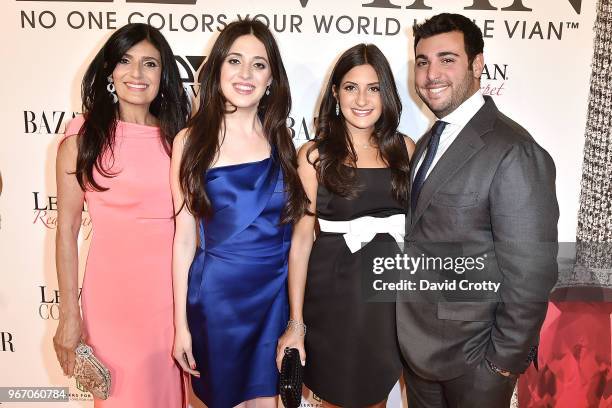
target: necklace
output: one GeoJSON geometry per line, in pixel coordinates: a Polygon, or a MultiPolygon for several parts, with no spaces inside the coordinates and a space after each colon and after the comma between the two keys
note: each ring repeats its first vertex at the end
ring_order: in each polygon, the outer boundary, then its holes
{"type": "Polygon", "coordinates": [[[369,143],[360,143],[358,146],[364,149],[370,149],[375,147],[375,145],[372,145],[372,144],[368,142],[369,143]]]}
{"type": "Polygon", "coordinates": [[[360,140],[355,140],[355,138],[352,138],[352,142],[353,146],[364,149],[370,149],[375,148],[378,146],[374,143],[372,143],[372,137],[369,137],[368,139],[364,141],[360,140]]]}

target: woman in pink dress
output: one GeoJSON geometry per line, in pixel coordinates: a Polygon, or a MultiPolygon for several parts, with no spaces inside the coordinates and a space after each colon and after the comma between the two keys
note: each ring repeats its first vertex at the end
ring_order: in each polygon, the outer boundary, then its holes
{"type": "Polygon", "coordinates": [[[54,339],[55,350],[64,373],[69,376],[73,375],[76,346],[81,338],[93,348],[95,354],[111,372],[112,384],[108,400],[94,400],[97,408],[157,407],[162,408],[182,407],[185,400],[180,370],[173,360],[172,351],[174,331],[171,262],[173,231],[173,208],[169,182],[170,149],[174,137],[185,125],[190,109],[170,47],[159,31],[145,24],[129,24],[118,30],[111,36],[89,66],[82,83],[83,114],[70,122],[58,150],[56,167],[58,208],[58,222],[56,242],[56,262],[61,300],[59,324],[54,339]],[[81,310],[78,303],[77,240],[84,200],[92,219],[93,233],[82,289],[81,310]]]}

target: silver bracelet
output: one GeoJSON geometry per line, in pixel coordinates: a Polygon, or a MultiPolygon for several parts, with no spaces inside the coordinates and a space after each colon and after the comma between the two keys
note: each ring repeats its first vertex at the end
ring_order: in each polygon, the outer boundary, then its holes
{"type": "Polygon", "coordinates": [[[287,329],[299,330],[302,331],[302,336],[306,336],[307,327],[303,322],[299,322],[295,320],[291,319],[289,319],[287,325],[287,329]]]}

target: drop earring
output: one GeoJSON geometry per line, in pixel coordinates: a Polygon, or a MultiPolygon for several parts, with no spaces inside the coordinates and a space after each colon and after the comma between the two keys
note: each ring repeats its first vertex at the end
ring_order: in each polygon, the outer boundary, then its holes
{"type": "Polygon", "coordinates": [[[338,102],[336,102],[335,110],[336,116],[339,116],[340,112],[340,107],[338,102]]]}
{"type": "Polygon", "coordinates": [[[112,75],[109,75],[107,78],[108,81],[107,90],[111,96],[113,100],[114,105],[115,104],[118,102],[118,98],[115,91],[115,87],[112,79],[112,75]]]}
{"type": "Polygon", "coordinates": [[[265,94],[267,95],[265,96],[269,96],[270,94],[270,88],[269,84],[266,88],[265,94]]]}

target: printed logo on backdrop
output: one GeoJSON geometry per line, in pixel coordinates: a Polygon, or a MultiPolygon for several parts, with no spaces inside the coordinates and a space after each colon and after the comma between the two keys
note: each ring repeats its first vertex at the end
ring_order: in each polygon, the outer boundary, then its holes
{"type": "Polygon", "coordinates": [[[488,63],[484,67],[481,77],[481,90],[484,95],[497,96],[503,96],[508,88],[507,86],[508,76],[508,64],[488,63]]]}
{"type": "MultiPolygon", "coordinates": [[[[34,190],[33,195],[33,224],[39,225],[46,230],[55,230],[57,226],[57,196],[48,196],[34,190]]],[[[80,232],[83,239],[87,240],[90,238],[92,231],[92,223],[85,204],[84,203],[80,232]]]]}
{"type": "MultiPolygon", "coordinates": [[[[493,0],[471,0],[472,4],[464,7],[464,10],[479,10],[523,11],[532,11],[533,9],[525,6],[523,3],[527,2],[529,4],[531,0],[513,0],[512,4],[508,6],[499,8],[492,5],[500,3],[502,2],[493,0]]],[[[362,4],[362,7],[368,7],[387,8],[398,9],[402,7],[402,1],[398,0],[375,0],[370,3],[362,4]]],[[[433,10],[433,7],[427,5],[426,3],[433,3],[433,0],[411,0],[403,2],[403,3],[408,4],[404,8],[414,10],[433,10]]],[[[574,9],[580,15],[582,0],[566,0],[574,9]]],[[[303,7],[310,1],[308,0],[300,0],[303,7]]],[[[465,0],[465,3],[469,4],[470,1],[465,0]]],[[[507,3],[506,1],[502,3],[507,3]]]]}
{"type": "Polygon", "coordinates": [[[199,73],[204,63],[206,56],[179,56],[175,55],[175,58],[183,84],[185,90],[191,99],[197,99],[199,95],[200,84],[199,79],[199,73]]]}
{"type": "Polygon", "coordinates": [[[313,135],[311,133],[309,129],[309,124],[313,122],[309,117],[308,121],[305,116],[298,117],[290,116],[287,120],[287,125],[289,129],[292,140],[293,139],[297,142],[303,142],[308,141],[313,139],[313,135]]]}
{"type": "MultiPolygon", "coordinates": [[[[402,32],[402,26],[407,27],[433,13],[444,11],[436,8],[435,0],[376,0],[355,5],[355,11],[365,13],[374,8],[388,11],[388,16],[318,14],[264,14],[248,13],[232,15],[220,14],[206,14],[188,7],[197,4],[196,0],[152,0],[146,1],[124,0],[128,3],[157,4],[178,4],[186,6],[175,11],[139,11],[127,12],[117,7],[118,2],[97,0],[117,9],[104,11],[74,10],[59,13],[52,10],[21,9],[19,17],[21,29],[53,29],[59,26],[79,30],[111,30],[130,22],[145,22],[161,30],[171,32],[214,32],[222,30],[228,22],[238,19],[251,18],[260,20],[276,33],[309,33],[343,35],[395,36],[402,32]]],[[[550,20],[530,21],[521,18],[525,13],[540,12],[545,15],[540,2],[533,0],[509,0],[464,0],[464,9],[482,29],[486,38],[502,37],[519,40],[562,40],[566,33],[579,29],[579,22],[574,20],[581,12],[582,0],[559,0],[567,12],[567,20],[555,21],[550,20]],[[497,12],[498,19],[479,19],[480,12],[497,12]]],[[[326,2],[319,0],[297,0],[296,7],[310,10],[325,9],[326,2]]],[[[16,0],[24,4],[37,3],[55,3],[50,0],[16,0]]],[[[56,0],[65,3],[82,3],[78,0],[56,0]]]]}
{"type": "MultiPolygon", "coordinates": [[[[126,3],[170,4],[195,5],[198,0],[125,0],[126,3]]],[[[363,3],[361,7],[395,8],[395,9],[403,7],[397,4],[398,0],[375,0],[369,3],[363,3]]],[[[465,10],[499,10],[491,4],[491,0],[472,0],[472,6],[465,6],[465,10]]],[[[511,5],[500,9],[504,11],[532,11],[532,9],[523,4],[524,0],[514,0],[511,5]]],[[[430,10],[433,8],[426,5],[426,0],[411,0],[409,5],[404,6],[406,9],[425,10],[430,10]]],[[[580,14],[582,0],[567,0],[577,13],[580,14]]],[[[32,1],[47,2],[51,1],[66,2],[80,2],[84,0],[15,0],[18,1],[32,1]]],[[[115,2],[113,0],[88,0],[88,2],[109,3],[115,2]]],[[[303,8],[306,8],[310,0],[298,0],[303,8]]]]}
{"type": "MultiPolygon", "coordinates": [[[[39,317],[43,320],[59,320],[60,293],[58,289],[52,289],[45,285],[37,286],[40,296],[40,303],[38,311],[39,317]]],[[[80,300],[82,288],[78,288],[78,300],[80,300]]]]}
{"type": "Polygon", "coordinates": [[[24,110],[23,112],[24,134],[59,134],[64,132],[65,127],[65,123],[75,117],[80,112],[64,111],[42,111],[24,110]]]}
{"type": "Polygon", "coordinates": [[[15,352],[14,340],[12,332],[0,331],[0,351],[3,352],[15,352]]]}

